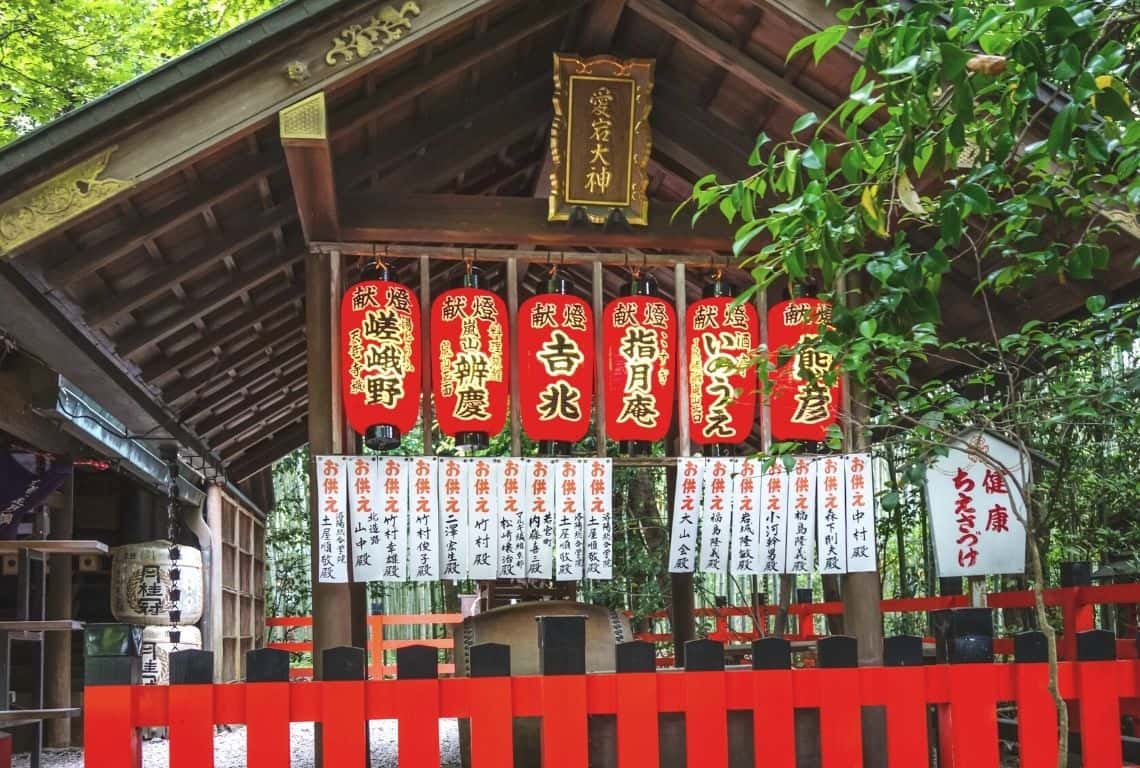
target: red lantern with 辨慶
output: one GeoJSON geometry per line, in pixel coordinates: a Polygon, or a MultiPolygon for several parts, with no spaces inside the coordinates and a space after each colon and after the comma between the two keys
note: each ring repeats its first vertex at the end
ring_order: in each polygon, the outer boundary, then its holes
{"type": "Polygon", "coordinates": [[[664,439],[671,424],[675,385],[677,322],[673,306],[656,295],[656,286],[650,277],[635,276],[623,291],[623,296],[608,303],[605,308],[603,323],[603,357],[607,370],[605,379],[606,405],[605,424],[607,437],[622,442],[622,451],[632,455],[647,454],[652,443],[664,439]]]}
{"type": "Polygon", "coordinates": [[[540,442],[540,453],[546,455],[565,455],[571,453],[573,444],[585,437],[588,432],[594,385],[594,325],[591,309],[585,300],[571,294],[564,274],[556,269],[551,274],[544,291],[525,301],[519,309],[517,320],[519,359],[519,411],[522,430],[530,437],[540,442]]]}
{"type": "Polygon", "coordinates": [[[364,436],[366,444],[374,450],[390,449],[399,445],[401,436],[413,427],[419,414],[421,387],[421,344],[419,336],[419,305],[416,297],[408,287],[391,280],[387,267],[369,263],[362,272],[361,280],[348,289],[342,299],[340,317],[342,383],[345,412],[353,429],[364,436]]]}
{"type": "Polygon", "coordinates": [[[759,343],[759,323],[755,308],[749,303],[736,303],[729,285],[718,279],[706,286],[703,298],[690,305],[686,312],[688,413],[691,441],[703,445],[705,455],[717,454],[725,447],[742,443],[750,436],[756,416],[757,373],[753,358],[759,343]]]}
{"type": "Polygon", "coordinates": [[[810,343],[831,321],[831,304],[815,298],[796,298],[776,304],[768,310],[769,347],[777,360],[794,350],[794,354],[774,372],[770,405],[772,436],[778,440],[823,441],[827,436],[828,428],[837,422],[842,387],[837,376],[831,381],[835,366],[833,356],[810,343]]]}
{"type": "Polygon", "coordinates": [[[433,303],[431,314],[431,339],[433,351],[433,386],[436,418],[443,433],[454,437],[457,445],[466,448],[487,448],[491,435],[498,434],[504,426],[507,412],[509,383],[507,366],[509,345],[508,315],[505,304],[499,296],[480,287],[480,270],[472,266],[465,275],[463,285],[440,294],[433,303]]]}

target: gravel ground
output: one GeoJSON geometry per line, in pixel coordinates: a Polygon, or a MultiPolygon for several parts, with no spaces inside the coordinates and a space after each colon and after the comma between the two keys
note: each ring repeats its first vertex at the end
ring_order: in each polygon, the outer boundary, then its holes
{"type": "MultiPolygon", "coordinates": [[[[370,723],[371,768],[397,768],[397,729],[395,721],[374,721],[370,723]]],[[[219,731],[215,736],[215,755],[214,768],[241,768],[246,765],[245,734],[243,727],[235,726],[231,731],[219,731]]],[[[291,726],[292,768],[313,768],[313,725],[309,723],[296,723],[291,726]]],[[[460,768],[457,720],[445,718],[440,724],[441,768],[460,768]]],[[[80,749],[44,751],[43,768],[83,768],[83,754],[80,749]]],[[[169,751],[167,740],[154,739],[143,743],[143,768],[167,768],[169,751]]],[[[29,768],[29,755],[23,754],[13,756],[12,768],[29,768]]]]}

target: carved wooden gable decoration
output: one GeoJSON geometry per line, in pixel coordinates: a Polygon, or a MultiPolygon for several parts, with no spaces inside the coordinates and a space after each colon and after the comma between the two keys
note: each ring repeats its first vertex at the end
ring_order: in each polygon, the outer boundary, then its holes
{"type": "Polygon", "coordinates": [[[579,207],[592,222],[603,223],[616,208],[630,224],[647,225],[647,166],[652,145],[649,121],[655,61],[646,59],[620,60],[606,55],[584,59],[577,55],[555,53],[554,58],[554,117],[551,135],[552,170],[548,220],[568,220],[579,207]]]}

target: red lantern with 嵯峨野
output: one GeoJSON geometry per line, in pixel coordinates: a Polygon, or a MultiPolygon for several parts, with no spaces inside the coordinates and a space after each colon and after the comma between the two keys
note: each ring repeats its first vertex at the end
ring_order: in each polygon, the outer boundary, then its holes
{"type": "Polygon", "coordinates": [[[687,374],[690,437],[694,442],[703,445],[705,455],[728,453],[727,447],[745,442],[751,433],[756,416],[757,376],[753,355],[759,343],[759,323],[755,308],[748,302],[736,303],[730,286],[718,277],[705,288],[703,298],[690,305],[686,312],[687,374]]]}
{"type": "Polygon", "coordinates": [[[466,448],[487,448],[490,436],[501,432],[506,420],[509,381],[507,368],[509,337],[507,308],[499,296],[480,287],[480,269],[470,265],[461,286],[441,293],[433,302],[431,314],[431,340],[435,355],[433,359],[433,387],[436,417],[443,433],[454,437],[457,445],[466,448]]]}
{"type": "Polygon", "coordinates": [[[770,403],[772,435],[778,440],[823,441],[827,436],[828,428],[837,422],[842,386],[837,376],[831,384],[835,366],[833,355],[810,343],[831,323],[831,304],[815,298],[796,298],[773,305],[768,312],[769,347],[776,360],[794,350],[790,358],[775,372],[770,403]]]}
{"type": "Polygon", "coordinates": [[[342,297],[340,316],[342,382],[345,412],[352,428],[363,436],[367,445],[374,450],[390,449],[398,446],[402,435],[415,425],[420,410],[421,346],[419,335],[419,305],[416,297],[408,287],[391,280],[386,266],[370,263],[363,270],[360,281],[351,286],[342,297]]]}
{"type": "Polygon", "coordinates": [[[522,430],[531,438],[540,441],[540,454],[565,455],[571,453],[573,443],[583,439],[588,432],[594,385],[594,325],[591,309],[584,300],[571,294],[564,274],[554,268],[543,292],[525,301],[519,309],[517,322],[520,373],[519,380],[519,410],[522,430]]]}
{"type": "Polygon", "coordinates": [[[675,382],[677,321],[673,306],[657,296],[655,282],[647,276],[635,275],[623,290],[623,296],[608,303],[605,308],[603,324],[603,356],[607,366],[605,427],[607,437],[621,442],[623,451],[632,455],[647,454],[652,443],[664,439],[671,424],[675,382]]]}

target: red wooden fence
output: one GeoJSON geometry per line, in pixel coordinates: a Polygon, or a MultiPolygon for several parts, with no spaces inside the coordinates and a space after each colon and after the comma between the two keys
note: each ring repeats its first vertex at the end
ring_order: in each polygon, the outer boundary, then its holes
{"type": "MultiPolygon", "coordinates": [[[[542,717],[543,765],[547,768],[583,768],[587,763],[587,715],[616,715],[618,768],[657,766],[658,713],[684,713],[689,767],[726,768],[728,756],[726,718],[729,710],[751,711],[756,767],[794,767],[793,710],[818,709],[822,768],[850,768],[861,747],[860,706],[885,706],[888,766],[928,765],[927,704],[940,710],[941,765],[974,768],[999,768],[998,703],[1015,703],[1019,720],[1018,741],[1022,768],[1056,765],[1056,723],[1044,663],[941,665],[831,669],[694,671],[547,676],[140,686],[88,686],[84,695],[86,768],[131,768],[139,765],[138,727],[168,726],[171,768],[212,767],[214,724],[245,724],[248,768],[289,768],[289,722],[321,722],[324,765],[348,768],[367,766],[365,730],[368,719],[397,719],[400,768],[438,767],[439,718],[467,718],[471,725],[472,768],[499,768],[512,765],[512,717],[542,717]]],[[[1065,698],[1078,703],[1084,768],[1121,768],[1120,700],[1140,696],[1140,661],[1068,661],[1060,664],[1060,689],[1065,698]]]]}

